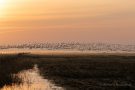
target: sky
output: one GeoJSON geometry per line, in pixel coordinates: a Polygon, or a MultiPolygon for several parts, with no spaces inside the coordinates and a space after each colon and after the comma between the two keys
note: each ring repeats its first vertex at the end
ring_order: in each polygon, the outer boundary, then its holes
{"type": "Polygon", "coordinates": [[[131,44],[135,44],[135,0],[81,0],[0,0],[0,44],[22,43],[33,42],[68,42],[72,41],[81,42],[97,42],[118,43],[131,44]]]}

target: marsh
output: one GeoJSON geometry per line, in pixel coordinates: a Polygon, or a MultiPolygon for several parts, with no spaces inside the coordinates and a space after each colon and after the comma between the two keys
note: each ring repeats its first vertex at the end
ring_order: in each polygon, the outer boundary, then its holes
{"type": "Polygon", "coordinates": [[[74,90],[130,90],[128,89],[133,90],[135,89],[135,55],[133,54],[126,54],[128,55],[120,54],[40,54],[24,53],[21,53],[17,54],[1,54],[0,57],[0,85],[1,89],[0,90],[19,90],[20,88],[24,88],[21,90],[74,90]],[[33,85],[36,86],[37,84],[37,87],[33,87],[33,85]],[[26,80],[24,80],[24,76],[26,80]],[[29,88],[25,87],[29,86],[29,88]],[[48,88],[44,87],[47,86],[48,88]],[[30,83],[25,83],[28,82],[30,83]]]}

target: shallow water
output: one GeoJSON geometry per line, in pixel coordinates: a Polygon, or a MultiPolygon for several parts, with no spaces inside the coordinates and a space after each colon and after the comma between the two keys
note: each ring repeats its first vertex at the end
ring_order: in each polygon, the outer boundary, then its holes
{"type": "Polygon", "coordinates": [[[91,54],[89,55],[94,54],[112,54],[117,55],[121,54],[130,55],[135,55],[135,52],[133,51],[127,52],[129,51],[118,51],[120,50],[114,51],[106,51],[102,50],[104,51],[100,50],[102,51],[96,50],[92,50],[88,51],[90,50],[86,51],[88,50],[84,51],[72,50],[54,50],[40,49],[19,49],[14,48],[10,49],[0,49],[0,54],[9,54],[24,53],[30,53],[34,54],[49,55],[87,55],[91,54]]]}
{"type": "Polygon", "coordinates": [[[57,86],[50,81],[46,79],[45,79],[39,74],[39,70],[36,64],[33,68],[33,69],[26,70],[22,71],[17,74],[13,75],[15,76],[22,80],[22,83],[20,84],[12,84],[12,86],[5,86],[1,89],[0,90],[64,90],[64,88],[57,86]]]}

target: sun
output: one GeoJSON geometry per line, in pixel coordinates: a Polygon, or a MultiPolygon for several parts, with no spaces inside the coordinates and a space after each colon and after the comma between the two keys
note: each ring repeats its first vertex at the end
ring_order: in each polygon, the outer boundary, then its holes
{"type": "Polygon", "coordinates": [[[0,8],[4,7],[6,2],[6,0],[0,0],[0,8]]]}
{"type": "Polygon", "coordinates": [[[4,12],[6,5],[6,0],[0,0],[0,17],[3,16],[3,15],[5,11],[4,12]]]}

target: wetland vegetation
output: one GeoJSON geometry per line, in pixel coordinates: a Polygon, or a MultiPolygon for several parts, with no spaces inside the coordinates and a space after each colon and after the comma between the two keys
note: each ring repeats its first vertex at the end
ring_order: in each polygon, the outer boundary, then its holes
{"type": "MultiPolygon", "coordinates": [[[[62,88],[66,90],[134,90],[135,88],[135,69],[134,71],[135,65],[135,56],[133,55],[125,55],[119,54],[121,55],[113,54],[101,54],[83,55],[77,54],[79,55],[42,55],[26,53],[21,53],[17,54],[1,54],[0,57],[0,85],[1,89],[0,90],[4,90],[2,88],[5,86],[11,86],[14,84],[18,85],[22,83],[21,79],[17,77],[13,78],[13,75],[25,70],[29,70],[33,68],[34,65],[38,65],[39,73],[43,78],[48,80],[57,86],[62,88]]],[[[58,89],[55,90],[61,90],[60,88],[58,89]]]]}

